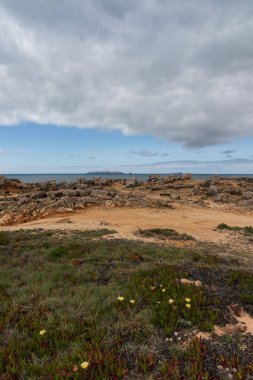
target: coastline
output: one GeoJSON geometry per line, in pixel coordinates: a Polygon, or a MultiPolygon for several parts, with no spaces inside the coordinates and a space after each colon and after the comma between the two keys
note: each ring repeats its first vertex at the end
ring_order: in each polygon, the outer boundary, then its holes
{"type": "MultiPolygon", "coordinates": [[[[104,175],[84,174],[79,173],[69,174],[58,174],[54,173],[52,174],[1,174],[9,179],[17,179],[22,182],[29,183],[33,183],[51,181],[61,182],[64,181],[70,182],[75,181],[80,178],[91,179],[99,177],[109,179],[127,179],[136,178],[141,181],[147,181],[148,177],[154,173],[133,174],[135,173],[127,174],[108,174],[104,175]]],[[[231,174],[225,173],[227,174],[207,173],[201,173],[197,174],[192,174],[192,180],[206,180],[212,177],[217,176],[227,178],[236,177],[234,178],[243,177],[253,178],[253,174],[231,174]]],[[[171,174],[159,174],[162,178],[171,174]]]]}

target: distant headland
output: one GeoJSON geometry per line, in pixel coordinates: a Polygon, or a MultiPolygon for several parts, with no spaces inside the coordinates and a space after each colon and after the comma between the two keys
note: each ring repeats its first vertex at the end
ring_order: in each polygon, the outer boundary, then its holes
{"type": "Polygon", "coordinates": [[[119,171],[93,171],[85,173],[85,175],[124,175],[124,173],[119,171]]]}

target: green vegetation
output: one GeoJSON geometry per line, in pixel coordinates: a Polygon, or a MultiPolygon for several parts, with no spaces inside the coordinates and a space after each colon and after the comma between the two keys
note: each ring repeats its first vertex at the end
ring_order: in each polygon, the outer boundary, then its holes
{"type": "Polygon", "coordinates": [[[208,308],[208,303],[202,289],[198,288],[193,285],[182,285],[178,279],[183,277],[183,272],[177,267],[163,265],[151,270],[136,273],[132,278],[130,285],[130,289],[128,292],[128,298],[133,297],[137,302],[137,306],[142,305],[150,308],[151,314],[151,321],[156,327],[163,328],[166,335],[171,335],[179,326],[181,320],[188,321],[190,326],[197,326],[202,330],[208,331],[213,329],[213,323],[216,319],[216,313],[208,308]]]}
{"type": "Polygon", "coordinates": [[[89,238],[97,238],[101,237],[105,235],[115,234],[117,232],[114,230],[104,229],[101,229],[97,230],[90,230],[80,231],[76,233],[80,235],[78,236],[89,238]]]}
{"type": "Polygon", "coordinates": [[[224,223],[220,224],[217,227],[218,230],[225,230],[238,231],[242,232],[246,235],[248,235],[253,234],[253,227],[251,226],[242,227],[234,226],[230,226],[224,223]]]}
{"type": "Polygon", "coordinates": [[[0,256],[0,379],[91,379],[107,380],[147,378],[160,380],[167,379],[220,379],[218,365],[224,368],[237,369],[232,378],[241,380],[253,375],[253,364],[252,360],[253,342],[250,336],[241,338],[247,340],[247,355],[243,349],[244,342],[237,338],[237,348],[230,351],[231,341],[216,337],[214,341],[203,341],[195,338],[196,331],[210,331],[227,313],[227,294],[213,292],[206,286],[197,287],[191,284],[182,284],[180,278],[207,279],[216,273],[219,282],[219,268],[225,266],[231,298],[238,288],[252,292],[252,277],[227,269],[228,265],[201,250],[180,249],[173,247],[162,247],[132,241],[97,239],[109,230],[83,232],[75,231],[44,231],[40,230],[1,233],[0,256]]]}
{"type": "Polygon", "coordinates": [[[216,372],[215,376],[207,370],[206,364],[214,354],[218,354],[212,349],[208,343],[201,340],[193,339],[189,346],[183,351],[176,351],[176,355],[174,354],[171,359],[161,365],[160,372],[164,377],[158,379],[171,379],[175,380],[182,379],[204,379],[208,380],[217,379],[246,379],[245,374],[252,373],[253,365],[251,364],[244,366],[240,365],[239,361],[237,356],[233,356],[231,359],[227,359],[225,356],[221,357],[220,363],[217,367],[218,371],[216,372]]]}
{"type": "Polygon", "coordinates": [[[176,231],[175,230],[166,228],[166,229],[155,228],[153,229],[146,229],[144,230],[140,229],[138,230],[138,234],[143,236],[146,237],[153,237],[161,239],[180,240],[193,240],[193,237],[185,233],[179,233],[176,231]]]}
{"type": "Polygon", "coordinates": [[[240,291],[240,296],[241,300],[245,301],[245,302],[253,305],[253,275],[251,272],[241,271],[243,270],[232,271],[231,273],[228,280],[228,284],[236,286],[240,291]]]}
{"type": "Polygon", "coordinates": [[[0,245],[8,245],[9,243],[9,239],[6,233],[2,232],[0,232],[0,245]]]}

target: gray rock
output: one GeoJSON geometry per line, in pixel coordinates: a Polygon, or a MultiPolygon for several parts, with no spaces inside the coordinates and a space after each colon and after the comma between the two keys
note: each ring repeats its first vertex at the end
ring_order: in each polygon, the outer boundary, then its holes
{"type": "Polygon", "coordinates": [[[176,194],[171,194],[170,199],[175,200],[180,200],[180,198],[181,200],[180,195],[176,194]]]}
{"type": "Polygon", "coordinates": [[[217,196],[221,191],[217,186],[213,185],[211,185],[208,190],[208,195],[211,196],[217,196]]]}
{"type": "Polygon", "coordinates": [[[133,179],[129,179],[126,183],[126,186],[124,187],[129,188],[133,188],[138,186],[142,183],[135,178],[131,178],[133,179]]]}
{"type": "Polygon", "coordinates": [[[229,194],[225,193],[221,193],[213,199],[217,202],[228,203],[230,200],[229,194]]]}
{"type": "Polygon", "coordinates": [[[238,196],[242,194],[242,193],[241,189],[233,187],[229,187],[231,188],[227,188],[227,192],[232,195],[238,195],[238,196]]]}
{"type": "Polygon", "coordinates": [[[193,195],[199,195],[201,192],[201,190],[199,186],[194,186],[196,187],[192,188],[190,194],[193,195]]]}
{"type": "Polygon", "coordinates": [[[91,197],[87,196],[84,196],[86,197],[81,197],[78,201],[78,203],[82,203],[83,205],[90,204],[98,204],[98,200],[96,198],[89,196],[91,197]]]}
{"type": "Polygon", "coordinates": [[[91,196],[93,197],[97,197],[102,199],[106,199],[104,198],[109,196],[109,198],[111,198],[109,194],[109,191],[107,190],[95,190],[97,189],[91,191],[91,196]]]}
{"type": "Polygon", "coordinates": [[[253,192],[252,191],[249,191],[245,192],[242,194],[243,198],[248,200],[253,199],[253,192]]]}

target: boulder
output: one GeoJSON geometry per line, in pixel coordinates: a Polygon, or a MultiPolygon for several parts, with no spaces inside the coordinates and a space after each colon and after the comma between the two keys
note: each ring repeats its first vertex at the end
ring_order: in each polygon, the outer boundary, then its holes
{"type": "Polygon", "coordinates": [[[135,178],[131,178],[133,179],[129,179],[126,183],[125,187],[128,188],[133,188],[138,186],[142,183],[135,178]]]}
{"type": "Polygon", "coordinates": [[[238,201],[237,205],[239,206],[246,207],[253,206],[253,198],[248,200],[246,199],[238,201]]]}
{"type": "Polygon", "coordinates": [[[238,195],[238,196],[242,194],[242,192],[240,188],[233,187],[229,187],[228,189],[227,187],[227,192],[232,195],[238,195]]]}
{"type": "Polygon", "coordinates": [[[98,204],[98,199],[95,198],[91,196],[87,196],[83,197],[82,196],[79,200],[78,198],[78,204],[84,204],[82,205],[91,204],[98,204]]]}
{"type": "Polygon", "coordinates": [[[243,193],[242,196],[243,198],[248,200],[253,199],[253,192],[251,191],[247,191],[243,193]]]}
{"type": "Polygon", "coordinates": [[[215,197],[214,200],[215,201],[217,202],[228,203],[230,200],[229,194],[225,193],[221,193],[215,197]]]}
{"type": "Polygon", "coordinates": [[[196,186],[192,188],[190,194],[193,195],[199,195],[201,192],[201,190],[199,186],[196,186]]]}
{"type": "Polygon", "coordinates": [[[210,187],[212,183],[211,179],[207,179],[209,180],[206,180],[200,185],[205,188],[209,188],[210,187]]]}
{"type": "Polygon", "coordinates": [[[211,185],[208,190],[208,195],[211,196],[217,196],[221,191],[217,186],[213,185],[211,185]]]}
{"type": "Polygon", "coordinates": [[[180,198],[181,200],[180,195],[176,194],[171,194],[170,198],[173,200],[180,200],[180,198]]]}
{"type": "Polygon", "coordinates": [[[191,180],[192,176],[192,174],[190,173],[184,173],[182,176],[182,180],[191,180]]]}
{"type": "Polygon", "coordinates": [[[12,224],[13,220],[13,216],[9,214],[6,214],[0,218],[0,226],[4,226],[12,224]]]}

